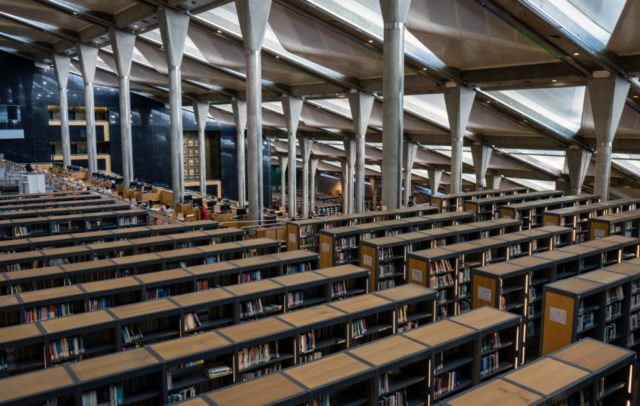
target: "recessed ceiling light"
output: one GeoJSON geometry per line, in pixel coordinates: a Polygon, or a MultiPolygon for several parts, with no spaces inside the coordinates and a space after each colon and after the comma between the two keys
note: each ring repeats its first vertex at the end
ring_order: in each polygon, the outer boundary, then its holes
{"type": "Polygon", "coordinates": [[[72,13],[75,15],[79,14],[75,11],[72,13]]]}
{"type": "Polygon", "coordinates": [[[138,25],[134,25],[134,28],[138,28],[138,25]]]}
{"type": "Polygon", "coordinates": [[[424,66],[423,71],[427,71],[427,68],[425,67],[424,66]]]}
{"type": "Polygon", "coordinates": [[[558,81],[556,79],[552,79],[553,84],[554,83],[558,81]]]}
{"type": "Polygon", "coordinates": [[[485,102],[489,104],[492,102],[489,100],[488,100],[485,102]]]}
{"type": "Polygon", "coordinates": [[[528,122],[526,119],[522,120],[526,123],[528,122]]]}
{"type": "Polygon", "coordinates": [[[367,42],[372,43],[373,43],[373,39],[372,41],[371,39],[367,42]]]}
{"type": "Polygon", "coordinates": [[[223,32],[221,30],[217,30],[218,35],[219,34],[223,32]]]}
{"type": "Polygon", "coordinates": [[[276,58],[279,59],[281,57],[278,55],[276,55],[276,58]]]}
{"type": "Polygon", "coordinates": [[[637,95],[632,96],[635,98],[636,98],[640,97],[637,95]]]}
{"type": "Polygon", "coordinates": [[[574,56],[578,56],[581,54],[578,52],[574,52],[573,54],[574,56]]]}

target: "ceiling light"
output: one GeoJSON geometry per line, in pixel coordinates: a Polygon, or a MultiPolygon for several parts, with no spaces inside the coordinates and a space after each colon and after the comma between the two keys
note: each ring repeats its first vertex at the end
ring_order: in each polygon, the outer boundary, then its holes
{"type": "Polygon", "coordinates": [[[578,56],[581,54],[578,52],[574,52],[573,54],[574,56],[578,56]]]}
{"type": "Polygon", "coordinates": [[[489,100],[487,100],[486,103],[489,104],[492,102],[489,100]]]}
{"type": "Polygon", "coordinates": [[[134,25],[134,28],[138,28],[138,25],[134,25]]]}
{"type": "Polygon", "coordinates": [[[220,34],[223,32],[221,30],[217,30],[217,33],[220,34]]]}
{"type": "Polygon", "coordinates": [[[373,39],[372,41],[371,39],[367,42],[372,43],[373,43],[373,39]]]}
{"type": "Polygon", "coordinates": [[[554,83],[558,81],[556,79],[552,79],[553,84],[554,83]]]}
{"type": "Polygon", "coordinates": [[[278,55],[276,55],[276,58],[279,59],[281,57],[278,55]]]}
{"type": "Polygon", "coordinates": [[[635,95],[632,97],[637,98],[638,98],[638,95],[635,95]]]}
{"type": "Polygon", "coordinates": [[[427,71],[427,68],[425,67],[424,66],[423,71],[427,71]]]}
{"type": "Polygon", "coordinates": [[[72,13],[75,15],[79,14],[75,11],[72,13]]]}

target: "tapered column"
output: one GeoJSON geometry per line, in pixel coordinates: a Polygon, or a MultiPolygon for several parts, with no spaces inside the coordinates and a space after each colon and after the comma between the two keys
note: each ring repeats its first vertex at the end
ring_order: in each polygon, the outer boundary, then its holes
{"type": "Polygon", "coordinates": [[[181,65],[185,47],[190,17],[171,8],[162,8],[158,10],[157,16],[166,57],[169,75],[170,124],[171,146],[172,179],[173,199],[174,205],[184,201],[184,171],[182,109],[181,65]]]}
{"type": "Polygon", "coordinates": [[[384,23],[384,55],[383,78],[383,138],[382,181],[384,185],[382,191],[382,205],[384,209],[390,210],[399,208],[401,200],[402,169],[403,117],[404,77],[404,43],[405,23],[411,0],[380,0],[381,11],[384,23]]]}
{"type": "Polygon", "coordinates": [[[473,143],[471,148],[474,170],[476,177],[476,190],[484,190],[486,185],[485,178],[493,150],[490,146],[484,144],[478,143],[473,143]]]}
{"type": "Polygon", "coordinates": [[[288,156],[281,154],[278,157],[280,166],[281,176],[281,193],[282,207],[286,209],[286,172],[288,164],[288,156]]]}
{"type": "Polygon", "coordinates": [[[431,194],[432,196],[436,196],[437,195],[441,180],[443,172],[444,171],[436,168],[430,167],[429,166],[428,171],[429,182],[431,190],[431,194]]]}
{"type": "Polygon", "coordinates": [[[349,169],[348,168],[348,164],[344,158],[340,160],[341,167],[341,171],[339,174],[339,176],[342,188],[343,205],[342,214],[347,214],[348,210],[348,181],[347,183],[349,169]]]}
{"type": "Polygon", "coordinates": [[[246,204],[246,179],[245,170],[246,166],[245,155],[245,131],[247,123],[247,108],[246,101],[233,98],[232,102],[232,106],[237,133],[237,153],[238,175],[238,201],[239,207],[244,207],[246,204]]]}
{"type": "Polygon", "coordinates": [[[592,152],[576,146],[568,146],[566,153],[566,158],[570,181],[570,195],[577,195],[581,194],[584,180],[588,169],[591,162],[592,152]]]}
{"type": "Polygon", "coordinates": [[[63,160],[63,165],[66,167],[71,165],[71,159],[70,138],[68,114],[68,80],[70,65],[70,60],[66,55],[54,54],[53,57],[56,78],[58,84],[60,104],[61,137],[61,141],[63,160]]]}
{"type": "Polygon", "coordinates": [[[612,75],[608,77],[598,78],[588,77],[588,86],[592,110],[597,143],[596,156],[595,194],[601,196],[602,201],[609,201],[611,169],[612,143],[614,139],[625,104],[630,85],[628,81],[616,75],[612,75]]]}
{"type": "Polygon", "coordinates": [[[347,170],[345,174],[346,180],[346,184],[347,192],[345,200],[346,200],[346,210],[345,214],[353,214],[354,200],[354,183],[353,181],[355,169],[356,153],[356,145],[355,140],[351,139],[344,139],[343,142],[345,150],[347,170]]]}
{"type": "Polygon", "coordinates": [[[490,176],[485,176],[485,177],[487,184],[487,190],[495,190],[500,188],[500,184],[502,179],[502,175],[492,174],[488,175],[490,176]]]}
{"type": "Polygon", "coordinates": [[[92,177],[94,173],[98,171],[97,154],[97,145],[95,121],[95,103],[93,82],[94,82],[98,52],[98,48],[81,43],[77,43],[76,48],[78,52],[84,83],[86,121],[88,164],[89,176],[92,177]]]}
{"type": "Polygon", "coordinates": [[[199,168],[200,174],[199,181],[200,187],[200,191],[203,195],[207,195],[207,190],[206,179],[207,181],[206,170],[207,167],[206,162],[205,139],[205,132],[208,114],[209,106],[207,103],[193,101],[193,108],[198,130],[198,138],[200,162],[199,168]]]}
{"type": "MultiPolygon", "coordinates": [[[[247,118],[248,169],[247,178],[250,209],[250,220],[255,221],[262,220],[263,206],[262,193],[263,188],[262,167],[263,163],[262,154],[262,98],[261,51],[272,1],[268,0],[236,0],[236,8],[243,39],[246,54],[247,118]]],[[[292,166],[295,172],[295,154],[289,158],[292,158],[292,166]]],[[[255,236],[256,231],[252,228],[250,232],[250,236],[255,236]]]]}
{"type": "Polygon", "coordinates": [[[378,189],[379,181],[377,177],[370,177],[369,180],[372,191],[372,206],[370,210],[375,211],[377,204],[378,189]]]}
{"type": "Polygon", "coordinates": [[[304,137],[300,140],[300,147],[303,166],[303,217],[308,219],[309,215],[309,162],[311,153],[312,141],[310,138],[304,137]]]}
{"type": "Polygon", "coordinates": [[[297,196],[296,163],[296,134],[303,105],[303,100],[299,98],[283,95],[281,100],[288,134],[288,155],[291,161],[291,166],[288,174],[289,190],[289,213],[291,219],[297,214],[297,196]]]}
{"type": "Polygon", "coordinates": [[[462,157],[464,136],[476,93],[473,89],[458,84],[454,82],[447,82],[444,91],[445,102],[450,126],[452,151],[451,158],[451,193],[460,193],[462,189],[462,180],[463,162],[462,157]]]}
{"type": "Polygon", "coordinates": [[[409,200],[409,196],[412,195],[412,170],[415,159],[418,149],[418,144],[411,142],[407,142],[404,147],[404,154],[403,152],[404,160],[404,178],[405,182],[404,193],[404,206],[407,207],[409,200]]]}
{"type": "Polygon", "coordinates": [[[316,175],[319,159],[317,158],[310,158],[310,175],[309,173],[310,180],[310,189],[311,187],[310,196],[310,213],[315,213],[316,209],[315,196],[317,186],[316,183],[316,175]]]}
{"type": "Polygon", "coordinates": [[[130,182],[134,179],[133,166],[133,149],[131,119],[130,92],[129,78],[135,43],[135,35],[128,33],[124,31],[112,28],[110,31],[110,39],[115,58],[117,72],[119,79],[119,97],[121,140],[121,149],[123,172],[122,174],[125,188],[129,188],[130,182]]]}
{"type": "Polygon", "coordinates": [[[356,151],[355,172],[355,213],[363,213],[365,208],[365,192],[365,153],[366,132],[369,122],[374,100],[374,97],[370,94],[355,90],[351,90],[349,94],[349,101],[355,132],[356,151]]]}

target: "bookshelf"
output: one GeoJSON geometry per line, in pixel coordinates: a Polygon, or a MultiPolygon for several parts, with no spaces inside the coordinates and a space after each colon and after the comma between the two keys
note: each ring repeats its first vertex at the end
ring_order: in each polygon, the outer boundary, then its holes
{"type": "MultiPolygon", "coordinates": [[[[20,205],[3,206],[2,209],[3,214],[18,213],[22,211],[30,212],[34,211],[54,209],[78,209],[87,206],[95,207],[96,206],[118,204],[114,198],[103,198],[101,199],[97,199],[87,200],[54,202],[40,203],[36,203],[20,205]]],[[[125,207],[131,207],[128,203],[125,207]]]]}
{"type": "Polygon", "coordinates": [[[482,406],[548,406],[548,399],[533,392],[499,378],[497,378],[453,397],[435,405],[436,406],[465,406],[469,405],[482,406]]]}
{"type": "Polygon", "coordinates": [[[527,193],[530,189],[522,187],[518,187],[514,188],[500,189],[491,190],[477,191],[462,193],[443,195],[431,196],[431,205],[438,207],[440,212],[443,213],[459,211],[463,211],[464,203],[471,200],[480,199],[489,197],[511,195],[521,193],[527,193]]]}
{"type": "Polygon", "coordinates": [[[565,193],[561,191],[545,191],[539,192],[520,193],[512,195],[490,197],[471,200],[464,203],[464,211],[474,213],[476,221],[483,221],[501,218],[514,218],[513,216],[509,217],[505,217],[500,215],[501,206],[534,201],[545,199],[551,199],[555,197],[562,197],[565,193]]]}
{"type": "Polygon", "coordinates": [[[588,224],[589,234],[589,240],[595,240],[614,235],[618,235],[630,237],[640,237],[640,232],[638,231],[640,222],[640,210],[631,210],[633,211],[628,211],[589,219],[588,224]]]}
{"type": "Polygon", "coordinates": [[[362,242],[360,250],[360,264],[371,272],[371,291],[378,291],[404,284],[406,280],[405,275],[405,268],[406,242],[396,237],[383,237],[372,240],[362,242]]]}
{"type": "Polygon", "coordinates": [[[537,201],[518,203],[500,207],[500,213],[499,217],[504,218],[519,219],[523,220],[523,229],[529,229],[539,227],[547,224],[543,221],[544,213],[548,211],[561,209],[569,207],[580,207],[600,202],[600,196],[592,195],[578,195],[576,196],[566,196],[557,198],[545,199],[537,201]]]}
{"type": "Polygon", "coordinates": [[[358,264],[360,255],[360,245],[362,241],[369,239],[386,236],[386,228],[378,223],[366,223],[361,225],[340,227],[325,230],[321,230],[319,234],[320,256],[321,268],[350,263],[358,264]]]}
{"type": "MultiPolygon", "coordinates": [[[[0,212],[0,220],[6,220],[25,218],[40,217],[58,216],[90,213],[108,211],[113,211],[126,210],[130,208],[130,204],[116,203],[112,199],[110,203],[89,205],[56,207],[52,208],[32,208],[29,206],[11,206],[12,208],[21,207],[21,210],[4,211],[0,212]]],[[[102,201],[96,201],[97,203],[102,201]]]]}
{"type": "Polygon", "coordinates": [[[475,221],[472,213],[464,212],[444,212],[442,213],[436,214],[428,216],[433,222],[432,230],[433,229],[470,223],[475,221]]]}
{"type": "Polygon", "coordinates": [[[77,192],[58,192],[38,193],[22,194],[0,195],[0,201],[14,200],[18,200],[44,197],[49,198],[59,197],[66,196],[85,196],[91,193],[87,191],[79,191],[77,192]]]}
{"type": "Polygon", "coordinates": [[[102,196],[97,194],[83,194],[81,195],[71,195],[55,197],[41,197],[18,199],[12,199],[4,200],[0,201],[0,209],[4,210],[4,209],[12,206],[21,205],[44,203],[64,203],[74,201],[90,201],[97,200],[102,198],[102,196]]]}

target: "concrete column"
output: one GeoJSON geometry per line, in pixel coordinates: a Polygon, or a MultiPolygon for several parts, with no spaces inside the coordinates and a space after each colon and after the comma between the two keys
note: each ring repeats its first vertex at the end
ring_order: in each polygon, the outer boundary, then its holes
{"type": "Polygon", "coordinates": [[[487,190],[495,190],[500,188],[500,184],[502,179],[502,175],[493,174],[488,175],[490,176],[485,176],[487,184],[487,190]]]}
{"type": "MultiPolygon", "coordinates": [[[[259,197],[263,194],[262,161],[262,94],[261,51],[272,0],[236,0],[236,8],[245,48],[246,56],[247,118],[247,135],[248,153],[247,178],[250,209],[250,220],[257,221],[262,220],[263,206],[263,200],[259,197]]],[[[289,155],[292,160],[292,167],[295,173],[295,155],[289,155]]],[[[255,236],[255,229],[250,229],[250,235],[255,236]]]]}
{"type": "Polygon", "coordinates": [[[595,194],[600,195],[603,201],[609,201],[612,145],[625,104],[630,85],[629,81],[615,75],[603,78],[588,77],[588,87],[597,142],[596,157],[595,194]]]}
{"type": "Polygon", "coordinates": [[[583,182],[590,164],[592,155],[592,152],[581,148],[577,146],[570,146],[566,152],[566,158],[570,181],[570,195],[577,195],[581,194],[583,182]]]}
{"type": "Polygon", "coordinates": [[[355,140],[351,139],[344,139],[343,142],[345,150],[347,170],[345,174],[347,182],[346,181],[347,192],[345,200],[346,200],[346,210],[345,214],[353,214],[354,202],[354,183],[353,181],[355,169],[356,151],[356,146],[355,140]]]}
{"type": "Polygon", "coordinates": [[[207,194],[206,178],[206,162],[205,139],[205,130],[207,121],[209,106],[207,103],[193,101],[193,107],[197,125],[198,132],[200,163],[199,170],[200,168],[200,176],[199,180],[200,186],[200,192],[205,195],[207,194]]]}
{"type": "Polygon", "coordinates": [[[296,178],[296,167],[295,163],[297,154],[296,149],[296,134],[302,109],[304,103],[302,99],[285,95],[283,95],[281,100],[288,133],[288,154],[292,162],[292,164],[288,174],[289,188],[289,213],[291,219],[296,215],[297,204],[296,199],[297,192],[296,187],[297,183],[296,178]]]}
{"type": "Polygon", "coordinates": [[[190,20],[189,16],[172,9],[164,7],[158,10],[157,16],[166,57],[169,75],[170,124],[171,146],[172,179],[173,199],[175,205],[184,201],[184,171],[182,109],[181,65],[187,37],[187,32],[190,20]]]}
{"type": "Polygon", "coordinates": [[[120,116],[121,138],[121,146],[124,187],[129,188],[130,182],[134,179],[133,168],[133,150],[131,122],[130,90],[129,83],[129,78],[135,43],[135,35],[128,33],[124,31],[112,28],[109,33],[116,64],[116,68],[119,79],[119,100],[120,116]]]}
{"type": "Polygon", "coordinates": [[[288,164],[288,155],[279,154],[278,156],[281,174],[281,196],[282,204],[283,208],[286,207],[286,172],[288,164]]]}
{"type": "Polygon", "coordinates": [[[369,178],[370,185],[372,190],[372,206],[371,211],[375,211],[377,204],[378,184],[379,186],[378,178],[372,176],[372,177],[369,178]]]}
{"type": "Polygon", "coordinates": [[[304,136],[300,141],[300,147],[303,166],[303,215],[304,219],[309,217],[309,161],[311,153],[312,144],[312,140],[304,136]]]}
{"type": "Polygon", "coordinates": [[[401,200],[402,169],[403,117],[404,75],[404,43],[405,23],[411,0],[380,0],[381,12],[384,23],[384,39],[383,94],[384,98],[383,107],[383,138],[382,181],[383,181],[382,200],[383,209],[391,210],[399,208],[401,200]]]}
{"type": "Polygon", "coordinates": [[[76,46],[81,67],[84,83],[87,139],[88,167],[90,178],[94,173],[98,171],[97,154],[97,145],[95,121],[95,103],[93,83],[94,82],[98,52],[98,48],[78,42],[76,46]]]}
{"type": "Polygon", "coordinates": [[[486,185],[485,178],[493,150],[490,146],[483,144],[477,143],[473,143],[471,148],[474,170],[476,177],[476,190],[484,190],[486,185]]]}
{"type": "Polygon", "coordinates": [[[431,196],[436,196],[439,188],[443,172],[444,171],[436,168],[430,167],[429,166],[428,171],[429,183],[431,191],[431,196]]]}
{"type": "Polygon", "coordinates": [[[415,159],[418,149],[418,144],[411,142],[407,142],[404,146],[403,157],[404,155],[404,178],[405,182],[404,193],[404,206],[407,207],[409,200],[409,196],[412,195],[412,170],[415,159]]]}
{"type": "Polygon", "coordinates": [[[70,65],[70,59],[65,55],[53,54],[54,68],[59,90],[61,126],[61,140],[63,159],[63,164],[65,167],[71,165],[71,159],[70,138],[68,114],[68,80],[70,65]]]}
{"type": "Polygon", "coordinates": [[[315,213],[316,209],[315,199],[315,195],[317,186],[316,181],[316,175],[319,159],[317,158],[311,158],[310,161],[310,175],[309,173],[311,190],[310,193],[310,213],[315,213]]]}
{"type": "Polygon", "coordinates": [[[462,190],[462,175],[463,165],[462,156],[464,135],[472,108],[476,92],[472,89],[458,84],[454,82],[447,82],[444,91],[445,102],[448,116],[452,140],[451,173],[451,193],[460,193],[462,190]]]}
{"type": "Polygon", "coordinates": [[[358,91],[352,89],[349,94],[349,101],[355,132],[356,151],[355,174],[355,213],[363,213],[365,206],[364,202],[365,198],[364,188],[365,178],[365,151],[366,131],[368,127],[374,99],[374,97],[370,94],[358,91]]]}
{"type": "Polygon", "coordinates": [[[347,214],[348,210],[348,182],[347,182],[349,174],[348,163],[344,158],[340,160],[341,167],[341,171],[339,174],[339,176],[342,188],[343,205],[342,214],[347,214]]]}
{"type": "Polygon", "coordinates": [[[232,101],[232,107],[237,133],[237,154],[238,176],[238,201],[239,207],[244,207],[246,204],[246,176],[245,172],[246,166],[245,155],[245,133],[247,122],[247,106],[246,101],[234,98],[232,101]]]}

